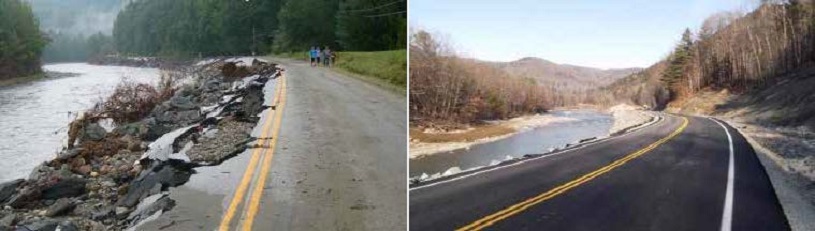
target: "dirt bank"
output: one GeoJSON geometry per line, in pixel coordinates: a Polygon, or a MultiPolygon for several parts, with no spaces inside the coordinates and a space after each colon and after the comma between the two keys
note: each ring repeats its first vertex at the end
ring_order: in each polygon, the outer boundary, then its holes
{"type": "Polygon", "coordinates": [[[815,122],[815,92],[811,91],[815,83],[815,68],[804,68],[779,77],[779,81],[738,94],[723,90],[706,89],[693,95],[669,104],[669,111],[678,113],[716,117],[726,121],[738,129],[748,139],[765,166],[791,225],[794,230],[813,230],[812,221],[815,217],[815,188],[810,186],[815,182],[815,122]]]}

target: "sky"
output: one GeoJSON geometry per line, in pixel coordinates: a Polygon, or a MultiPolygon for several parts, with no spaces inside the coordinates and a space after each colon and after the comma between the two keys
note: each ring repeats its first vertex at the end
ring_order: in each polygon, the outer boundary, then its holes
{"type": "Polygon", "coordinates": [[[665,57],[680,39],[683,31],[688,28],[695,32],[707,17],[717,12],[737,10],[746,11],[753,8],[756,0],[558,0],[409,0],[409,20],[412,30],[421,29],[436,34],[453,47],[460,56],[491,61],[511,61],[526,57],[539,57],[558,63],[603,68],[647,67],[665,57]]]}

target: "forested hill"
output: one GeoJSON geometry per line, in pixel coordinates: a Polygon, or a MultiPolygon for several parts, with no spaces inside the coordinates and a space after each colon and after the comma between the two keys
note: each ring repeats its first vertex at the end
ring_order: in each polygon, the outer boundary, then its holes
{"type": "Polygon", "coordinates": [[[0,0],[0,79],[7,79],[35,74],[41,71],[40,66],[40,56],[43,48],[47,42],[45,38],[41,33],[37,21],[34,17],[30,7],[27,3],[19,0],[0,0]]]}
{"type": "Polygon", "coordinates": [[[404,49],[406,42],[406,0],[290,0],[208,1],[184,0],[141,0],[132,2],[118,16],[114,25],[114,35],[116,48],[122,53],[132,55],[187,57],[204,56],[260,54],[269,52],[304,51],[313,45],[330,46],[335,49],[362,51],[404,49]]]}
{"type": "MultiPolygon", "coordinates": [[[[593,98],[606,104],[625,102],[650,105],[655,108],[674,107],[682,107],[687,100],[698,96],[706,92],[718,92],[723,90],[736,95],[754,93],[784,82],[793,74],[814,66],[815,58],[815,1],[763,1],[761,5],[749,13],[726,12],[711,16],[695,31],[688,30],[681,36],[681,40],[667,58],[641,72],[615,83],[593,98]]],[[[811,91],[803,96],[812,97],[811,91]]],[[[794,113],[798,110],[789,109],[794,113]]]]}
{"type": "Polygon", "coordinates": [[[543,59],[530,57],[510,62],[502,62],[492,63],[497,67],[505,71],[512,75],[534,79],[540,84],[549,86],[552,85],[564,90],[590,90],[609,85],[615,81],[628,76],[641,70],[640,68],[629,68],[611,69],[605,70],[596,68],[579,66],[566,64],[559,64],[543,59]]]}

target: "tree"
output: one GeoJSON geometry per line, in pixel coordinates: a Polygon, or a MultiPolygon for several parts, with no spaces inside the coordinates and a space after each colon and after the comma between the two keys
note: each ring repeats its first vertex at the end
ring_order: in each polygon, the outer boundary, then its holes
{"type": "Polygon", "coordinates": [[[278,25],[277,16],[282,0],[219,1],[176,0],[172,1],[158,0],[144,0],[133,2],[120,12],[114,24],[114,38],[117,49],[122,53],[137,55],[181,57],[193,57],[199,55],[211,56],[228,55],[248,55],[254,51],[267,50],[271,47],[273,33],[278,25]]]}
{"type": "Polygon", "coordinates": [[[692,34],[689,29],[686,29],[682,36],[682,38],[680,42],[669,57],[669,64],[662,77],[662,81],[672,88],[672,95],[675,94],[678,90],[673,88],[676,88],[677,84],[684,78],[685,72],[692,57],[691,48],[693,45],[692,34]]]}
{"type": "Polygon", "coordinates": [[[403,49],[406,42],[406,1],[398,0],[348,0],[340,3],[340,9],[337,15],[337,19],[336,34],[338,43],[343,49],[365,51],[403,49]]]}
{"type": "Polygon", "coordinates": [[[29,75],[41,72],[40,63],[40,58],[43,49],[47,43],[47,40],[40,31],[38,23],[34,16],[28,3],[17,0],[0,0],[0,78],[11,78],[23,75],[29,75]]]}
{"type": "Polygon", "coordinates": [[[278,52],[306,50],[311,46],[327,46],[337,47],[336,38],[334,30],[336,23],[336,13],[338,8],[339,2],[335,0],[292,0],[285,3],[278,14],[279,27],[276,33],[273,48],[278,52]]]}

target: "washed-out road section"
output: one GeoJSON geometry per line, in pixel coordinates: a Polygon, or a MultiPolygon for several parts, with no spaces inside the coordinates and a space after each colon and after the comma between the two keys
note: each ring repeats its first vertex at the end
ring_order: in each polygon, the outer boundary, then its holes
{"type": "Polygon", "coordinates": [[[735,129],[707,118],[666,115],[663,121],[637,131],[567,151],[474,172],[466,173],[412,186],[410,190],[410,230],[418,230],[618,230],[789,230],[788,224],[765,171],[751,147],[735,129]]]}
{"type": "MultiPolygon", "coordinates": [[[[273,62],[285,66],[286,100],[276,145],[268,173],[257,170],[242,204],[234,213],[228,230],[240,230],[242,223],[246,219],[244,210],[261,174],[267,174],[252,226],[253,230],[398,230],[406,228],[406,178],[406,100],[404,96],[322,67],[310,67],[308,63],[283,59],[267,58],[273,62]]],[[[176,230],[217,230],[251,159],[251,149],[217,166],[199,168],[187,184],[171,190],[171,197],[177,201],[176,207],[158,219],[139,228],[147,230],[169,229],[176,230]]]]}

